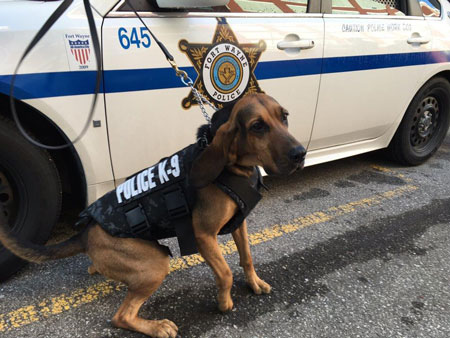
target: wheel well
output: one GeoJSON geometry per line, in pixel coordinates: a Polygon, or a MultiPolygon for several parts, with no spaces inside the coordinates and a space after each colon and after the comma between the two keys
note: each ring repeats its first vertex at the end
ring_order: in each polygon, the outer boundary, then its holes
{"type": "MultiPolygon", "coordinates": [[[[56,165],[61,181],[63,193],[63,212],[69,211],[69,213],[76,212],[85,206],[87,199],[86,182],[83,168],[79,157],[73,146],[62,150],[48,150],[56,165]]],[[[25,129],[31,133],[37,140],[45,144],[54,145],[64,144],[68,142],[67,136],[49,119],[39,111],[27,104],[21,101],[16,101],[16,107],[21,121],[25,129]]],[[[9,96],[0,93],[0,114],[12,120],[10,105],[9,96]]]]}
{"type": "Polygon", "coordinates": [[[447,71],[443,71],[435,75],[434,77],[440,76],[445,78],[450,84],[450,70],[445,70],[447,71]]]}

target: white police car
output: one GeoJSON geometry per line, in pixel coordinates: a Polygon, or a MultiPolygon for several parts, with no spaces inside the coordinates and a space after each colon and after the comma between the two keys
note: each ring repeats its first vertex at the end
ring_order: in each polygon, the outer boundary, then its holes
{"type": "MultiPolygon", "coordinates": [[[[194,87],[218,106],[252,92],[266,92],[281,102],[290,112],[290,130],[308,149],[307,166],[390,146],[395,158],[406,164],[419,164],[432,155],[442,142],[449,125],[450,112],[450,3],[446,0],[320,0],[201,0],[129,0],[152,31],[170,50],[179,66],[195,80],[194,87]],[[180,3],[189,8],[177,9],[180,3]]],[[[190,88],[185,87],[175,75],[154,40],[124,0],[92,0],[98,33],[101,37],[103,66],[101,98],[97,104],[93,121],[86,135],[72,149],[48,152],[30,145],[17,131],[11,119],[8,96],[11,77],[22,53],[36,32],[62,1],[0,1],[0,201],[14,230],[23,237],[40,242],[45,241],[60,212],[61,205],[73,203],[81,207],[114,188],[116,182],[192,142],[197,127],[204,122],[190,88]]],[[[96,70],[92,41],[81,0],[76,0],[25,60],[17,78],[14,91],[21,120],[29,133],[45,144],[62,144],[78,135],[87,116],[94,91],[96,70]]],[[[21,265],[2,248],[0,254],[0,277],[5,278],[21,265]]]]}

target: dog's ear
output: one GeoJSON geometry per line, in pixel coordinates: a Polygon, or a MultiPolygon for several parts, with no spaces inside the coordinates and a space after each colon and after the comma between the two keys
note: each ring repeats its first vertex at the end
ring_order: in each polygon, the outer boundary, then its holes
{"type": "Polygon", "coordinates": [[[229,121],[221,126],[217,131],[211,143],[193,163],[190,174],[191,184],[196,188],[200,188],[204,187],[215,180],[219,175],[227,164],[231,164],[236,161],[237,141],[237,129],[231,121],[229,121]]]}

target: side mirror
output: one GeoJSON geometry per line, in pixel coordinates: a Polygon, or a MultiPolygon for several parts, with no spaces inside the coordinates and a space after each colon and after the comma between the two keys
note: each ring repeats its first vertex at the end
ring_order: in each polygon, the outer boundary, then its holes
{"type": "Polygon", "coordinates": [[[229,0],[157,0],[157,5],[161,8],[191,8],[204,7],[223,6],[228,4],[229,0]]]}

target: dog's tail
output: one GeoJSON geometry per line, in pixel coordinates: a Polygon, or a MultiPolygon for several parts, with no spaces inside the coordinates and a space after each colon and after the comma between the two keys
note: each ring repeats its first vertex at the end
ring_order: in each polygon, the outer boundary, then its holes
{"type": "Polygon", "coordinates": [[[47,246],[35,244],[21,239],[11,234],[11,232],[8,228],[2,209],[0,206],[0,242],[10,251],[17,256],[27,261],[38,263],[41,263],[46,261],[59,259],[72,256],[84,252],[85,248],[83,237],[83,231],[63,242],[53,245],[49,245],[47,246]]]}

